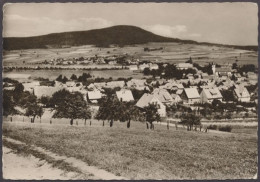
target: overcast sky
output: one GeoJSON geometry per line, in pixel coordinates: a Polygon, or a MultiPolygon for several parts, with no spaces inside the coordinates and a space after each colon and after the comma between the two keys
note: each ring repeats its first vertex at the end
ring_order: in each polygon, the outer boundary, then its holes
{"type": "Polygon", "coordinates": [[[16,3],[14,4],[7,4],[4,6],[3,37],[19,37],[41,35],[50,33],[71,31],[86,30],[101,28],[117,25],[134,25],[140,27],[157,34],[170,37],[217,43],[244,45],[257,45],[258,28],[258,19],[257,15],[258,9],[256,4],[252,3],[16,3]]]}

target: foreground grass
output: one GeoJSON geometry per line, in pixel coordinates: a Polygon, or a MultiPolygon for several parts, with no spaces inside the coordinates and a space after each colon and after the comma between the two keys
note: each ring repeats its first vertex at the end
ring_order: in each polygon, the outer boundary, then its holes
{"type": "Polygon", "coordinates": [[[257,171],[257,136],[253,135],[206,133],[194,132],[190,132],[183,130],[176,130],[172,128],[168,131],[165,126],[156,125],[155,131],[147,130],[145,124],[137,122],[132,122],[131,128],[127,129],[125,123],[115,123],[113,127],[109,128],[108,126],[102,127],[100,120],[100,124],[89,126],[77,126],[40,124],[20,123],[3,123],[3,135],[25,142],[29,145],[33,144],[49,150],[60,155],[65,155],[69,157],[75,157],[92,165],[104,169],[117,175],[126,177],[132,179],[226,179],[251,178],[257,171]]]}

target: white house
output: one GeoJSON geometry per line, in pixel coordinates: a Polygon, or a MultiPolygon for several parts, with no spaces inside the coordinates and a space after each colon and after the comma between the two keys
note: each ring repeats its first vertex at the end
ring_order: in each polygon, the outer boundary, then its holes
{"type": "Polygon", "coordinates": [[[214,87],[216,88],[207,89],[203,89],[200,95],[201,97],[201,102],[204,103],[212,103],[213,100],[218,100],[222,102],[223,97],[218,88],[214,87]]]}
{"type": "Polygon", "coordinates": [[[122,90],[116,92],[117,97],[120,101],[127,102],[134,101],[134,100],[131,90],[122,89],[122,90]]]}
{"type": "Polygon", "coordinates": [[[181,95],[181,98],[185,104],[190,104],[199,103],[200,101],[200,96],[196,88],[185,88],[181,95]]]}
{"type": "Polygon", "coordinates": [[[250,95],[247,89],[245,88],[247,87],[242,87],[234,89],[234,94],[238,101],[243,102],[250,102],[250,95]]]}
{"type": "Polygon", "coordinates": [[[162,117],[166,117],[166,106],[154,95],[145,93],[139,100],[136,105],[138,107],[143,108],[149,105],[150,104],[157,104],[159,106],[158,111],[159,115],[162,117]]]}
{"type": "Polygon", "coordinates": [[[129,68],[129,70],[135,71],[138,70],[138,66],[136,65],[130,65],[129,68]]]}
{"type": "Polygon", "coordinates": [[[89,101],[93,103],[97,103],[98,100],[102,98],[102,95],[100,91],[99,90],[95,90],[93,91],[89,91],[87,92],[88,98],[89,101]]]}
{"type": "Polygon", "coordinates": [[[173,99],[167,90],[163,89],[159,89],[158,88],[154,89],[152,94],[156,96],[161,102],[165,104],[169,104],[173,103],[173,99]]]}
{"type": "Polygon", "coordinates": [[[189,63],[178,63],[177,65],[177,69],[183,70],[184,69],[185,69],[193,68],[193,65],[189,63]]]}

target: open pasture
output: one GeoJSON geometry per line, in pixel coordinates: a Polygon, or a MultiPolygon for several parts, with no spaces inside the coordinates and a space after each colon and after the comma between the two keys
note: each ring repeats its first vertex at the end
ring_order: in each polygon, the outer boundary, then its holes
{"type": "MultiPolygon", "coordinates": [[[[77,126],[71,126],[67,124],[60,124],[56,123],[50,124],[44,123],[40,123],[38,118],[34,124],[27,122],[15,122],[5,121],[3,124],[3,136],[19,140],[30,145],[35,145],[51,151],[60,155],[64,155],[68,157],[74,157],[94,166],[104,169],[118,176],[123,176],[129,179],[232,179],[251,178],[257,173],[257,135],[245,135],[229,133],[225,135],[221,133],[206,133],[191,131],[190,132],[183,129],[176,130],[173,126],[168,131],[165,125],[155,125],[155,130],[147,130],[145,123],[135,122],[131,122],[131,128],[126,129],[126,123],[114,122],[114,126],[111,129],[105,120],[105,127],[102,126],[102,121],[94,121],[90,127],[88,119],[86,127],[81,123],[77,126]]],[[[60,122],[69,122],[69,120],[60,119],[60,122]]]]}

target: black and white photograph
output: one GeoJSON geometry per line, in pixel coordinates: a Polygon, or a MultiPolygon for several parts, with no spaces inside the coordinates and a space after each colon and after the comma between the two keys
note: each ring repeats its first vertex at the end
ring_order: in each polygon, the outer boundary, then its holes
{"type": "Polygon", "coordinates": [[[254,2],[165,2],[161,3],[149,2],[110,2],[106,3],[76,2],[57,3],[39,2],[7,2],[3,4],[2,35],[2,178],[6,180],[212,180],[257,179],[258,173],[258,4],[254,2]]]}

